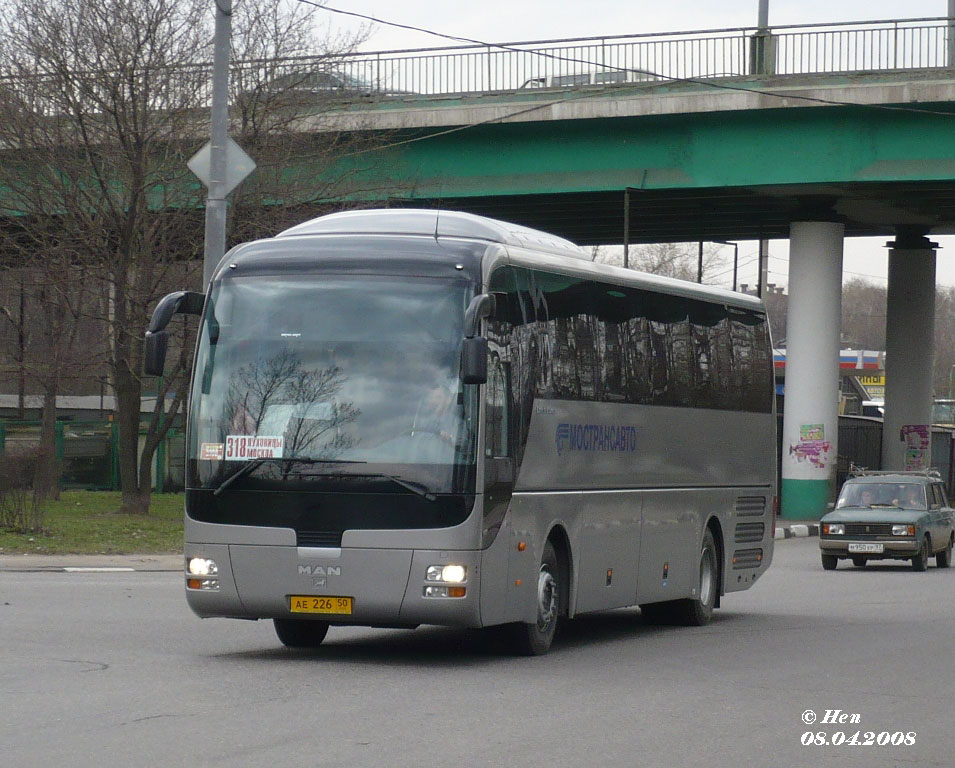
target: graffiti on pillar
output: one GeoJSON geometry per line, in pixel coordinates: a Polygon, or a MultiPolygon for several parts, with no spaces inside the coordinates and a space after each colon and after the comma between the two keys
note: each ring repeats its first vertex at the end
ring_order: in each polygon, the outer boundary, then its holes
{"type": "Polygon", "coordinates": [[[920,470],[928,468],[929,464],[930,436],[930,426],[922,424],[915,425],[903,425],[900,430],[900,440],[904,445],[904,470],[920,470]]]}
{"type": "Polygon", "coordinates": [[[823,424],[805,424],[800,426],[800,437],[797,443],[789,446],[789,455],[798,463],[807,462],[815,468],[823,469],[828,465],[831,448],[831,443],[825,439],[825,430],[823,424]]]}

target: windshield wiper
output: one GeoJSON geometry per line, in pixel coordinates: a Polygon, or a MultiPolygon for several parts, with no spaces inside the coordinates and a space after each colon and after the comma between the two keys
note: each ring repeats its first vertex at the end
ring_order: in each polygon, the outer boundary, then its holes
{"type": "Polygon", "coordinates": [[[267,463],[281,463],[324,464],[363,464],[368,462],[361,460],[323,459],[297,457],[260,457],[252,460],[242,466],[232,474],[225,478],[213,492],[213,496],[218,496],[236,481],[252,472],[259,467],[267,463]]]}
{"type": "Polygon", "coordinates": [[[435,501],[437,497],[427,485],[414,481],[410,481],[398,476],[385,473],[340,473],[335,476],[342,477],[358,477],[381,478],[387,479],[421,497],[429,501],[435,501]]]}

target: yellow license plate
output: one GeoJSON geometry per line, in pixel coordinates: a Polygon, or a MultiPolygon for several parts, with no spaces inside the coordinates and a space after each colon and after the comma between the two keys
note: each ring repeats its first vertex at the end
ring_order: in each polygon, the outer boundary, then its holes
{"type": "Polygon", "coordinates": [[[295,613],[326,614],[340,614],[351,615],[353,597],[331,596],[314,596],[290,595],[290,612],[295,613]]]}

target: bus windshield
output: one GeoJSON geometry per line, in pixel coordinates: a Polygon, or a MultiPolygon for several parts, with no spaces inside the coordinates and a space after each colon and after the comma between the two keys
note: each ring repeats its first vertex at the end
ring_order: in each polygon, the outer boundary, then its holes
{"type": "Polygon", "coordinates": [[[462,387],[459,375],[464,310],[474,291],[467,281],[411,277],[308,275],[294,276],[254,276],[223,279],[213,288],[200,332],[191,402],[189,452],[193,487],[216,487],[250,461],[256,463],[245,475],[281,474],[281,466],[297,465],[299,474],[385,474],[417,482],[437,493],[455,490],[455,468],[474,462],[477,387],[462,387]]]}

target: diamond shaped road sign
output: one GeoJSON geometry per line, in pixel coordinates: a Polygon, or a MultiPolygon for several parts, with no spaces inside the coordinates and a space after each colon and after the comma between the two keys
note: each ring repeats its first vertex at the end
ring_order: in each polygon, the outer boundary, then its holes
{"type": "MultiPolygon", "coordinates": [[[[256,168],[255,163],[233,139],[227,137],[226,150],[226,177],[223,195],[227,195],[256,168]]],[[[211,172],[211,141],[205,144],[187,163],[188,168],[208,187],[210,182],[211,172]]]]}

